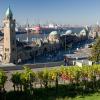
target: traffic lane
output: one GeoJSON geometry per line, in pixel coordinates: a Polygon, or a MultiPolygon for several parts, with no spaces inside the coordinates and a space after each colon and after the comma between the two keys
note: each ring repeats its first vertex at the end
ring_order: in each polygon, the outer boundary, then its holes
{"type": "Polygon", "coordinates": [[[13,66],[6,66],[2,67],[1,65],[0,69],[3,69],[5,71],[18,70],[22,70],[23,68],[23,66],[27,66],[31,68],[32,69],[40,68],[51,67],[59,66],[64,65],[64,61],[59,61],[61,62],[52,62],[44,63],[30,64],[19,65],[13,66]]]}

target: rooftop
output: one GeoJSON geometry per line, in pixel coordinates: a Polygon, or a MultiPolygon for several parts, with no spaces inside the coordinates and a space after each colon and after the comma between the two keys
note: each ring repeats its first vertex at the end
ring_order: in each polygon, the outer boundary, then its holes
{"type": "Polygon", "coordinates": [[[10,8],[10,5],[6,11],[6,15],[5,13],[6,17],[7,18],[12,18],[13,16],[12,12],[10,8]]]}

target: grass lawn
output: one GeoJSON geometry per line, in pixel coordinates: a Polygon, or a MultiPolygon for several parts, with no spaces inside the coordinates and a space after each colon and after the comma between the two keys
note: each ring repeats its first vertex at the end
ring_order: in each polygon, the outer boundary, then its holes
{"type": "Polygon", "coordinates": [[[94,93],[96,94],[92,94],[87,96],[78,96],[74,98],[70,98],[64,97],[66,98],[59,98],[55,100],[100,100],[100,93],[94,93]]]}
{"type": "MultiPolygon", "coordinates": [[[[33,95],[35,96],[31,95],[33,96],[26,94],[28,93],[23,93],[15,92],[17,93],[11,92],[6,96],[6,100],[100,100],[100,91],[99,93],[89,94],[91,95],[80,96],[82,95],[77,96],[77,95],[73,97],[74,96],[62,96],[64,95],[60,96],[59,95],[57,96],[52,96],[54,95],[49,96],[51,95],[48,96],[39,94],[37,96],[33,95]]],[[[0,97],[0,100],[4,100],[5,99],[1,99],[0,97]]]]}
{"type": "MultiPolygon", "coordinates": [[[[6,94],[6,100],[100,100],[100,89],[98,92],[94,91],[80,91],[80,88],[78,91],[74,90],[74,89],[71,84],[70,86],[64,85],[60,85],[58,89],[57,90],[56,92],[56,87],[42,88],[34,88],[33,93],[32,95],[29,91],[24,92],[26,91],[23,92],[19,91],[21,92],[15,91],[17,92],[11,91],[6,94]]],[[[5,99],[1,99],[0,97],[0,100],[4,100],[5,99]]]]}

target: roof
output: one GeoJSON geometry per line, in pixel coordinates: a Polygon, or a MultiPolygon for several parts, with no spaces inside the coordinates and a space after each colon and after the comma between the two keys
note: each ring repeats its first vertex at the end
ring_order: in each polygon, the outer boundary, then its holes
{"type": "Polygon", "coordinates": [[[58,35],[60,34],[56,31],[52,31],[49,35],[58,35]]]}
{"type": "Polygon", "coordinates": [[[76,54],[65,54],[63,55],[69,58],[76,59],[86,59],[88,56],[89,55],[79,54],[80,55],[76,54]]]}
{"type": "Polygon", "coordinates": [[[6,15],[6,18],[12,18],[13,16],[12,12],[9,6],[8,8],[5,15],[6,15]]]}
{"type": "Polygon", "coordinates": [[[67,30],[65,33],[65,35],[69,35],[72,34],[72,30],[67,30]]]}
{"type": "Polygon", "coordinates": [[[80,31],[80,35],[86,35],[86,30],[84,29],[80,31]]]}

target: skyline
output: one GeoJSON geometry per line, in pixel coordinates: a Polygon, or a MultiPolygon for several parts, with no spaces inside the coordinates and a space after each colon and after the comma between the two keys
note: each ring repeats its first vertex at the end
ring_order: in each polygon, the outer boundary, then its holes
{"type": "Polygon", "coordinates": [[[0,0],[0,24],[2,24],[2,21],[5,15],[6,10],[10,4],[11,9],[13,13],[14,17],[19,24],[25,24],[28,18],[29,23],[32,24],[46,24],[51,22],[52,23],[66,24],[75,25],[87,25],[96,24],[96,22],[100,20],[100,12],[99,14],[100,8],[100,0],[82,0],[28,0],[22,1],[24,0],[0,0]]]}

